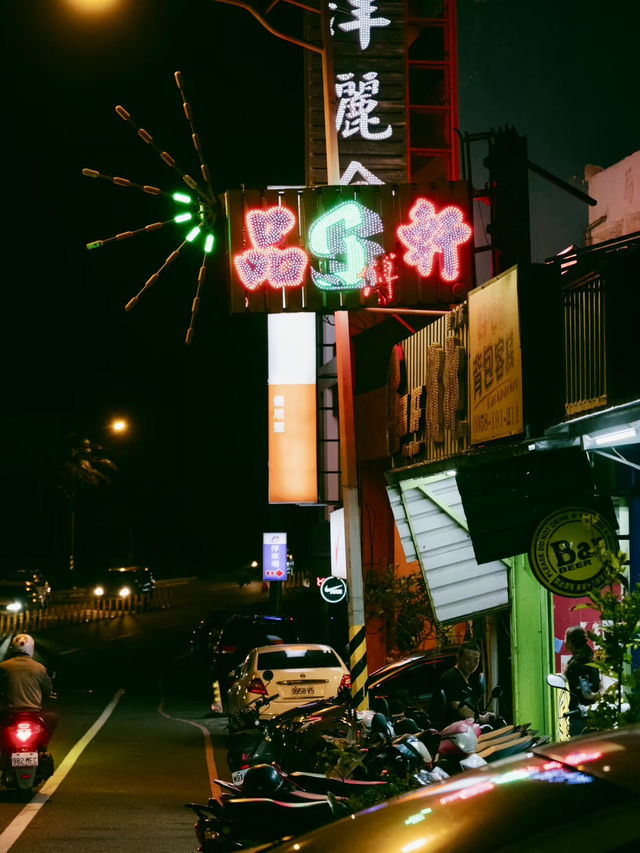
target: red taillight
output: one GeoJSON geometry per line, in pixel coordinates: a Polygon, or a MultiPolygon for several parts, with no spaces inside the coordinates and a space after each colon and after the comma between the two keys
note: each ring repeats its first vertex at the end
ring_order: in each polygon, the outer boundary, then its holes
{"type": "Polygon", "coordinates": [[[7,731],[9,738],[16,747],[25,747],[34,738],[41,734],[44,730],[42,726],[36,722],[20,722],[15,725],[10,727],[7,731]]]}
{"type": "Polygon", "coordinates": [[[352,683],[350,674],[346,674],[342,677],[340,685],[340,689],[350,689],[352,683]]]}
{"type": "Polygon", "coordinates": [[[260,678],[256,677],[252,679],[247,688],[248,693],[253,693],[265,696],[267,695],[267,691],[266,687],[260,678]]]}
{"type": "Polygon", "coordinates": [[[232,654],[237,652],[238,650],[239,649],[235,646],[231,645],[224,645],[221,649],[221,653],[224,654],[232,654]]]}

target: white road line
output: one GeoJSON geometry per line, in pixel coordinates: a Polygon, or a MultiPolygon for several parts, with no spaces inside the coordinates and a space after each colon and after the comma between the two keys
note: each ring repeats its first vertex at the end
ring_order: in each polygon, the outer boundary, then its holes
{"type": "Polygon", "coordinates": [[[79,648],[72,648],[59,652],[59,656],[75,653],[81,651],[81,649],[79,648]]]}
{"type": "Polygon", "coordinates": [[[120,635],[116,637],[111,638],[110,641],[117,641],[126,638],[134,636],[138,636],[133,632],[129,632],[120,635]]]}
{"type": "Polygon", "coordinates": [[[7,853],[42,807],[54,793],[70,771],[86,747],[106,722],[113,712],[124,692],[123,688],[119,689],[105,708],[100,716],[67,754],[57,770],[43,785],[40,790],[33,798],[19,813],[0,835],[0,853],[7,853]]]}
{"type": "MultiPolygon", "coordinates": [[[[211,796],[220,800],[222,796],[222,792],[219,786],[213,780],[219,777],[216,765],[211,737],[209,730],[204,726],[194,721],[182,718],[174,717],[164,711],[164,698],[158,708],[158,713],[166,718],[192,725],[201,731],[205,740],[205,752],[211,792],[211,796]]],[[[0,847],[0,853],[4,852],[0,847]]]]}

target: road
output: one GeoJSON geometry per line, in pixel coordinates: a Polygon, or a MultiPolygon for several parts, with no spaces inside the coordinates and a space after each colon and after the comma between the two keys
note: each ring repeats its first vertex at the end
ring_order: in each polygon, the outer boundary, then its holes
{"type": "Polygon", "coordinates": [[[206,802],[212,791],[210,778],[230,778],[225,758],[224,718],[209,716],[211,694],[209,672],[189,652],[189,637],[196,622],[211,609],[249,605],[261,596],[259,583],[240,589],[235,583],[188,581],[175,585],[171,608],[117,617],[109,621],[49,630],[35,635],[37,651],[50,670],[56,671],[58,725],[51,746],[58,771],[27,807],[12,792],[0,791],[0,853],[33,853],[37,851],[61,853],[188,853],[196,849],[193,813],[183,806],[188,801],[206,802]]]}

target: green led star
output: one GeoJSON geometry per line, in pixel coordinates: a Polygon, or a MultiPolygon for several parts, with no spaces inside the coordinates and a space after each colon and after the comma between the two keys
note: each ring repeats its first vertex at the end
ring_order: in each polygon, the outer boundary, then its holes
{"type": "Polygon", "coordinates": [[[179,205],[179,212],[169,220],[151,223],[141,228],[120,233],[108,238],[87,243],[85,248],[92,250],[136,235],[155,231],[169,224],[188,224],[189,228],[181,244],[165,260],[161,267],[147,280],[142,288],[124,307],[128,312],[137,304],[142,294],[156,282],[163,271],[175,260],[186,245],[199,242],[203,245],[204,255],[198,276],[197,290],[192,305],[191,320],[186,336],[186,344],[191,343],[195,316],[199,308],[201,288],[206,278],[206,262],[215,245],[214,227],[219,205],[211,185],[208,167],[203,158],[199,135],[194,128],[191,106],[186,99],[180,72],[175,72],[174,78],[180,92],[184,112],[190,126],[192,142],[200,160],[200,170],[205,184],[204,189],[188,174],[181,170],[172,156],[158,146],[151,135],[143,128],[136,126],[126,108],[117,105],[115,110],[119,117],[132,126],[143,141],[154,149],[165,163],[180,175],[181,179],[194,194],[196,198],[183,192],[167,192],[153,186],[138,184],[125,178],[110,176],[91,169],[83,169],[82,174],[88,177],[108,180],[117,186],[142,190],[146,194],[170,198],[179,205]]]}

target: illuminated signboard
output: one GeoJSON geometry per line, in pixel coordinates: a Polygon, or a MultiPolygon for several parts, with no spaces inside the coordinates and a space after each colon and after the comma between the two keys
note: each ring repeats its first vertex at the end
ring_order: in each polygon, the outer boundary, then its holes
{"type": "Polygon", "coordinates": [[[323,311],[368,306],[448,306],[462,298],[472,286],[472,229],[470,225],[468,185],[464,182],[449,182],[424,188],[407,185],[267,191],[229,191],[226,197],[229,238],[231,308],[233,312],[323,311]]]}
{"type": "MultiPolygon", "coordinates": [[[[364,184],[375,185],[407,181],[406,14],[404,4],[395,0],[348,0],[342,4],[329,0],[328,4],[330,12],[328,49],[331,54],[333,68],[332,95],[335,99],[335,123],[339,152],[340,184],[364,184]]],[[[307,183],[311,185],[325,184],[327,179],[324,145],[324,116],[322,108],[322,78],[319,57],[307,56],[307,183]]],[[[319,15],[308,15],[306,37],[317,44],[321,41],[319,15]]]]}

